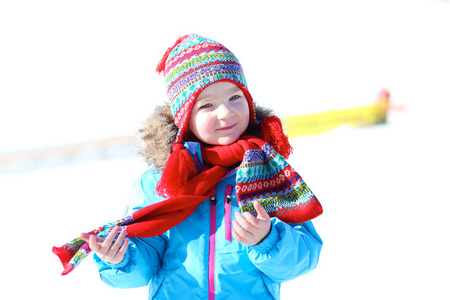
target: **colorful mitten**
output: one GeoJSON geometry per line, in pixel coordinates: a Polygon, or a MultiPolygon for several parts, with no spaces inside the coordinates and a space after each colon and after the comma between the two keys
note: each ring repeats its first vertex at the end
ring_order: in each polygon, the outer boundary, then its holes
{"type": "Polygon", "coordinates": [[[271,217],[276,217],[288,223],[300,223],[308,221],[322,214],[322,206],[298,173],[289,165],[283,157],[279,154],[269,145],[265,143],[260,150],[248,150],[245,154],[242,163],[239,167],[236,178],[236,195],[238,203],[242,212],[248,211],[256,216],[256,211],[253,206],[253,201],[257,201],[264,207],[271,217]]]}

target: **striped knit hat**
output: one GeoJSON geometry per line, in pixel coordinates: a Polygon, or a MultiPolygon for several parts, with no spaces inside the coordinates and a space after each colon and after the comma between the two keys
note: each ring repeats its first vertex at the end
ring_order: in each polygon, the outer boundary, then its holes
{"type": "Polygon", "coordinates": [[[184,138],[188,127],[191,110],[198,95],[207,87],[215,82],[224,81],[232,82],[242,90],[248,101],[251,121],[255,126],[260,123],[256,120],[255,107],[252,98],[249,92],[242,67],[235,55],[220,43],[196,34],[192,34],[186,36],[180,37],[172,47],[168,48],[164,56],[158,65],[157,72],[164,74],[169,102],[174,121],[179,130],[177,138],[178,144],[184,138]]]}
{"type": "Polygon", "coordinates": [[[249,93],[243,70],[236,56],[223,45],[215,41],[200,36],[196,34],[192,34],[179,38],[172,47],[168,48],[158,65],[156,71],[164,74],[171,111],[174,118],[174,122],[179,129],[176,139],[172,146],[172,152],[166,164],[161,179],[158,183],[156,189],[157,193],[162,196],[170,196],[189,180],[198,174],[197,170],[188,151],[183,147],[182,142],[186,137],[189,125],[189,120],[193,105],[201,92],[211,84],[221,81],[228,81],[239,87],[243,92],[248,102],[251,124],[260,127],[260,138],[274,147],[276,151],[287,158],[292,150],[287,137],[283,132],[281,121],[275,116],[265,117],[260,121],[256,119],[256,113],[254,101],[249,93]]]}

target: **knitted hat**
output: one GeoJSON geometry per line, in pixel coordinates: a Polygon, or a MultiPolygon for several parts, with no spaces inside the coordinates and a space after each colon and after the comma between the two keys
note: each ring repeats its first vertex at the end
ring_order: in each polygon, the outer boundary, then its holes
{"type": "Polygon", "coordinates": [[[255,107],[252,98],[249,92],[242,67],[234,54],[223,45],[215,41],[208,39],[196,34],[192,34],[186,36],[180,37],[172,47],[168,48],[164,56],[158,65],[157,72],[162,73],[165,77],[165,82],[171,111],[176,125],[179,129],[177,138],[177,142],[181,142],[185,135],[189,122],[189,117],[194,103],[198,95],[207,87],[215,82],[224,81],[232,82],[242,90],[249,104],[250,118],[251,122],[255,125],[260,123],[256,120],[255,107]]]}
{"type": "Polygon", "coordinates": [[[188,151],[183,147],[182,142],[188,132],[190,114],[197,97],[205,88],[214,83],[221,81],[231,82],[240,88],[248,101],[250,123],[255,126],[260,125],[261,139],[273,146],[277,152],[287,158],[292,150],[287,137],[283,132],[281,121],[275,116],[265,117],[260,121],[256,119],[256,112],[254,103],[248,89],[243,70],[236,56],[223,45],[215,41],[200,36],[196,34],[191,34],[179,38],[172,47],[168,48],[158,65],[156,71],[164,74],[171,111],[174,118],[174,122],[179,129],[176,139],[172,147],[172,152],[166,164],[161,179],[158,183],[156,189],[157,193],[162,196],[169,196],[186,183],[189,179],[198,174],[197,170],[188,151]]]}

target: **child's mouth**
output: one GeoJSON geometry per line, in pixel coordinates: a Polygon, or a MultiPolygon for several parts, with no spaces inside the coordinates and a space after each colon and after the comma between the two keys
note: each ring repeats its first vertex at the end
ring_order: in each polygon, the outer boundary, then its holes
{"type": "Polygon", "coordinates": [[[217,129],[219,131],[224,131],[233,129],[236,125],[237,124],[233,124],[233,125],[217,129]]]}

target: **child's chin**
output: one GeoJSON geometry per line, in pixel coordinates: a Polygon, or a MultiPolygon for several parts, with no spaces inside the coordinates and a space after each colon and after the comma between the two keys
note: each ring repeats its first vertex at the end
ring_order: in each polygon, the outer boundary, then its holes
{"type": "Polygon", "coordinates": [[[218,140],[216,145],[219,145],[224,146],[229,145],[237,141],[238,139],[239,138],[234,138],[228,137],[226,138],[221,138],[218,140]]]}

